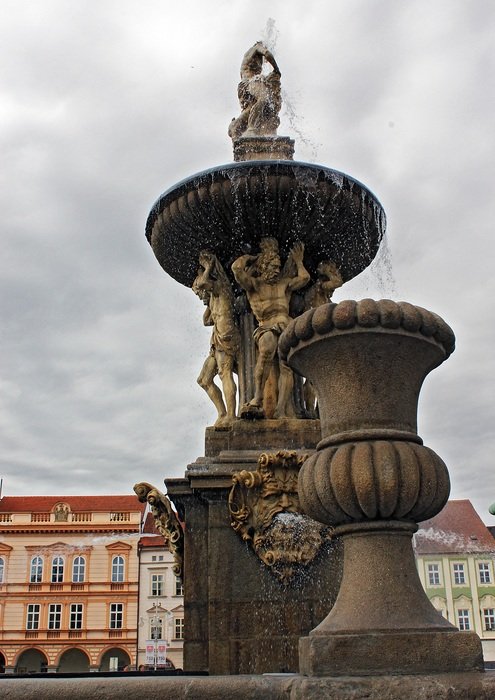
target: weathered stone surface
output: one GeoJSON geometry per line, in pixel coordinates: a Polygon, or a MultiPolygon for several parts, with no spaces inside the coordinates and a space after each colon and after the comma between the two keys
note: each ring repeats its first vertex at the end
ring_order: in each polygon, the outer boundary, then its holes
{"type": "Polygon", "coordinates": [[[313,635],[300,640],[300,673],[310,676],[346,676],[349,672],[349,659],[352,658],[352,675],[381,675],[389,673],[398,674],[479,671],[483,669],[483,661],[480,640],[475,633],[463,633],[453,630],[449,632],[395,632],[388,630],[382,633],[340,634],[313,635]]]}
{"type": "Polygon", "coordinates": [[[294,141],[288,137],[278,136],[259,136],[255,137],[239,137],[233,141],[234,161],[273,160],[293,160],[294,150],[294,141]]]}
{"type": "Polygon", "coordinates": [[[317,277],[317,266],[323,260],[333,260],[345,282],[367,267],[375,256],[386,227],[385,214],[379,202],[367,188],[349,176],[322,166],[293,161],[268,160],[264,159],[222,165],[194,175],[169,189],[154,204],[146,223],[146,235],[161,266],[177,281],[190,287],[197,274],[197,262],[200,251],[206,249],[215,254],[228,272],[228,263],[243,253],[246,243],[255,248],[262,237],[276,237],[282,254],[286,255],[296,239],[305,243],[305,265],[313,278],[317,277]]]}
{"type": "Polygon", "coordinates": [[[0,678],[0,692],[3,700],[65,700],[70,697],[80,700],[119,700],[124,697],[128,700],[220,700],[320,700],[426,700],[492,700],[495,696],[495,671],[483,673],[479,672],[404,676],[382,676],[326,678],[309,678],[296,675],[207,677],[151,677],[133,676],[110,678],[58,678],[28,679],[0,678]]]}
{"type": "Polygon", "coordinates": [[[319,421],[281,421],[236,421],[229,432],[207,429],[205,457],[188,467],[185,479],[166,479],[168,494],[186,520],[184,570],[185,596],[185,626],[184,663],[187,671],[208,671],[212,674],[254,673],[298,671],[298,637],[305,635],[324,618],[333,604],[341,577],[340,543],[326,542],[319,553],[293,585],[283,585],[232,528],[227,498],[233,485],[232,474],[242,470],[253,471],[257,469],[260,452],[274,452],[288,444],[302,454],[312,452],[320,438],[319,421]]]}
{"type": "Polygon", "coordinates": [[[439,316],[408,303],[366,299],[358,302],[350,300],[318,307],[290,323],[279,341],[280,356],[313,383],[318,394],[322,433],[316,452],[305,461],[299,476],[299,496],[303,510],[318,521],[335,526],[344,543],[344,566],[341,587],[332,611],[300,644],[300,671],[310,676],[439,672],[482,669],[483,664],[481,643],[476,634],[462,635],[433,608],[420,583],[410,542],[418,522],[439,512],[447,500],[450,486],[446,464],[417,436],[417,406],[420,389],[427,374],[445,360],[454,349],[454,333],[439,316]]]}
{"type": "Polygon", "coordinates": [[[3,700],[66,700],[71,697],[78,700],[140,700],[214,700],[256,700],[260,698],[268,700],[287,700],[290,696],[290,678],[274,678],[258,676],[246,677],[143,677],[137,676],[120,677],[114,678],[77,678],[15,679],[0,679],[0,693],[3,700]]]}
{"type": "Polygon", "coordinates": [[[234,423],[229,430],[222,431],[216,430],[212,427],[206,428],[205,451],[206,459],[202,458],[188,467],[188,472],[198,471],[202,469],[215,470],[220,469],[225,471],[227,465],[231,464],[231,471],[240,468],[236,465],[244,459],[248,462],[256,462],[260,452],[280,449],[293,450],[303,450],[311,453],[321,439],[321,429],[319,420],[311,420],[285,419],[283,420],[265,420],[261,421],[239,420],[234,423]]]}
{"type": "Polygon", "coordinates": [[[392,676],[388,675],[358,678],[347,677],[339,678],[310,678],[294,680],[289,696],[290,700],[357,700],[492,700],[495,696],[495,672],[484,673],[475,672],[473,673],[461,673],[406,676],[392,676]]]}

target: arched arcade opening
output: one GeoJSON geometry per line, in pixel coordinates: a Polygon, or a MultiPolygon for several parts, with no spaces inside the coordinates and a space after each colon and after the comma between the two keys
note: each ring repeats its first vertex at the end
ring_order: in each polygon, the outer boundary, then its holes
{"type": "Polygon", "coordinates": [[[57,672],[60,673],[88,673],[90,669],[90,660],[85,652],[78,648],[71,648],[62,653],[60,657],[57,672]]]}
{"type": "Polygon", "coordinates": [[[123,668],[131,663],[130,655],[124,650],[116,646],[105,651],[101,658],[99,671],[110,671],[123,670],[123,668]]]}
{"type": "Polygon", "coordinates": [[[47,671],[48,661],[44,653],[36,648],[31,648],[24,650],[19,656],[15,668],[15,674],[38,673],[42,673],[47,671]]]}

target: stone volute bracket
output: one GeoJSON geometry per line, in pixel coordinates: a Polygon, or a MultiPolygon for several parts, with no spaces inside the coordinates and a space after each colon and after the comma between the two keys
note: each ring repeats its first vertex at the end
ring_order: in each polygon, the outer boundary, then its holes
{"type": "Polygon", "coordinates": [[[481,642],[475,633],[460,632],[434,609],[423,590],[416,568],[411,541],[418,522],[432,517],[447,503],[450,487],[447,467],[437,454],[423,444],[417,433],[417,407],[420,389],[427,374],[451,355],[456,342],[451,329],[437,314],[405,302],[367,299],[320,306],[291,321],[279,340],[279,352],[293,369],[311,381],[318,396],[322,433],[316,452],[306,460],[299,474],[299,496],[303,513],[334,528],[344,543],[343,579],[335,604],[327,617],[300,642],[300,671],[307,675],[332,675],[392,673],[426,673],[430,671],[472,670],[482,668],[481,642]]]}
{"type": "Polygon", "coordinates": [[[173,508],[169,498],[152,485],[146,482],[141,482],[134,485],[133,489],[137,496],[139,501],[143,503],[149,503],[154,520],[156,528],[165,539],[165,543],[174,558],[174,564],[172,567],[174,574],[182,579],[183,575],[184,535],[182,526],[173,508]]]}
{"type": "Polygon", "coordinates": [[[233,485],[230,491],[228,502],[232,528],[250,545],[256,554],[282,584],[288,584],[302,567],[307,567],[315,558],[325,542],[331,538],[331,528],[322,526],[301,513],[298,494],[298,476],[301,466],[308,457],[293,451],[280,451],[274,454],[264,453],[259,456],[257,471],[242,470],[233,474],[233,485]]]}

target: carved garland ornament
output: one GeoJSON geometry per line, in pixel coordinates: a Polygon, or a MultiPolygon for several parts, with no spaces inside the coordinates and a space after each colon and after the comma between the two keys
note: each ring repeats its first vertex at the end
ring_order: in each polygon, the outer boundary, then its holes
{"type": "Polygon", "coordinates": [[[307,566],[315,559],[323,544],[331,538],[331,529],[320,524],[301,513],[298,492],[298,473],[308,455],[299,455],[294,451],[280,451],[274,454],[262,453],[259,458],[257,471],[244,470],[233,474],[233,482],[228,501],[232,527],[253,549],[256,554],[281,582],[287,584],[298,571],[307,566]]]}
{"type": "Polygon", "coordinates": [[[136,483],[133,489],[137,496],[139,501],[143,503],[147,502],[150,504],[156,527],[160,534],[164,537],[169,550],[172,554],[174,559],[174,564],[172,568],[174,574],[182,579],[183,569],[184,535],[182,527],[168,497],[150,484],[146,482],[136,483]]]}

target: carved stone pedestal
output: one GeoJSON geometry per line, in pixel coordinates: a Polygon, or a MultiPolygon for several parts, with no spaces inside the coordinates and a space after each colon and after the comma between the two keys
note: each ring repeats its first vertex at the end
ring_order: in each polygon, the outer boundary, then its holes
{"type": "Polygon", "coordinates": [[[257,160],[293,160],[294,150],[294,141],[288,137],[278,136],[259,136],[239,137],[233,141],[234,155],[235,162],[257,160]]]}
{"type": "Polygon", "coordinates": [[[401,674],[482,670],[483,666],[480,641],[476,634],[460,632],[447,622],[432,606],[425,594],[417,573],[410,537],[416,529],[415,524],[396,521],[376,521],[339,527],[334,531],[342,537],[344,548],[344,572],[338,597],[333,610],[307,637],[300,640],[300,673],[308,675],[349,675],[351,669],[353,675],[379,675],[389,673],[401,674]]]}
{"type": "MultiPolygon", "coordinates": [[[[235,472],[248,475],[257,471],[260,453],[287,449],[296,450],[298,454],[311,454],[321,436],[319,421],[294,420],[236,421],[230,431],[207,429],[204,456],[188,467],[184,479],[166,479],[168,494],[185,519],[184,585],[185,629],[184,662],[186,671],[207,671],[211,674],[232,674],[286,672],[298,672],[298,638],[304,636],[321,620],[332,605],[340,582],[340,564],[339,547],[331,542],[292,580],[282,580],[256,553],[251,537],[245,537],[249,529],[248,513],[245,527],[234,531],[228,505],[235,472]]],[[[270,481],[264,493],[268,498],[261,516],[284,511],[293,500],[292,485],[282,486],[270,481]]]]}

